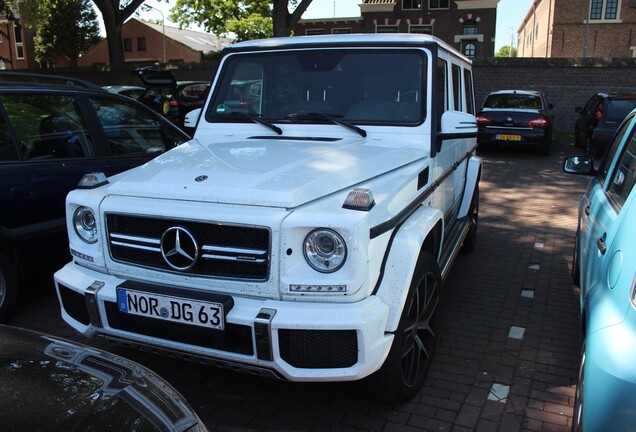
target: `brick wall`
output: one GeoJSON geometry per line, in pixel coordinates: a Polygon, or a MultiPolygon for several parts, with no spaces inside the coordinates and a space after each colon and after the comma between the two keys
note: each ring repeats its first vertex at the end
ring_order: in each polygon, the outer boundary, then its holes
{"type": "Polygon", "coordinates": [[[502,59],[477,60],[473,65],[476,97],[476,103],[479,108],[488,93],[495,90],[513,89],[534,90],[542,91],[546,96],[547,100],[555,106],[553,110],[555,131],[573,131],[576,115],[574,107],[581,106],[596,92],[617,92],[626,91],[636,93],[636,59],[628,59],[608,61],[589,59],[585,61],[578,59],[537,59],[506,58],[502,59]]]}

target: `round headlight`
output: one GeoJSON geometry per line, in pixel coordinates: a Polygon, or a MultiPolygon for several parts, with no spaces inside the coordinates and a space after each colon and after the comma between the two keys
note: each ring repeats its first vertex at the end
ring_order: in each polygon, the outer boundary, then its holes
{"type": "Polygon", "coordinates": [[[93,211],[86,207],[79,207],[74,213],[73,220],[73,224],[76,232],[81,239],[86,242],[91,244],[97,242],[97,228],[95,215],[93,211]]]}
{"type": "Polygon", "coordinates": [[[335,272],[342,267],[346,259],[347,252],[346,245],[343,239],[339,234],[332,230],[326,229],[316,229],[308,234],[304,242],[304,254],[307,261],[311,267],[320,272],[325,273],[335,272]]]}

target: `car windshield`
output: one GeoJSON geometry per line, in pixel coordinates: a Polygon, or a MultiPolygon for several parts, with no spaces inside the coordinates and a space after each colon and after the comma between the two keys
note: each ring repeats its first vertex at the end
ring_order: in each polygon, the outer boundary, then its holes
{"type": "Polygon", "coordinates": [[[541,98],[537,95],[513,93],[502,93],[500,94],[495,94],[489,95],[484,103],[484,108],[507,109],[542,109],[542,105],[541,98]]]}
{"type": "Polygon", "coordinates": [[[245,116],[232,115],[240,112],[271,121],[328,123],[330,117],[358,124],[390,124],[407,125],[419,124],[424,118],[426,56],[423,51],[406,49],[330,50],[323,49],[231,55],[227,60],[206,115],[206,119],[211,122],[248,121],[245,116]],[[316,113],[325,114],[307,116],[316,113]]]}
{"type": "Polygon", "coordinates": [[[636,107],[636,98],[626,98],[624,99],[610,99],[607,104],[605,108],[604,117],[606,120],[621,121],[636,107]]]}

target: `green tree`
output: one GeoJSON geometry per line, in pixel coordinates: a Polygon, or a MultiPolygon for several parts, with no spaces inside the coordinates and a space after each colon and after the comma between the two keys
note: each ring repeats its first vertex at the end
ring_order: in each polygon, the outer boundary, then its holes
{"type": "Polygon", "coordinates": [[[85,52],[100,40],[98,17],[92,6],[90,0],[40,0],[37,16],[37,30],[35,38],[35,59],[42,64],[51,64],[56,55],[62,55],[68,58],[73,66],[77,66],[79,56],[85,52]]]}
{"type": "Polygon", "coordinates": [[[510,46],[506,45],[507,46],[502,46],[499,50],[495,55],[495,57],[516,57],[517,55],[517,50],[514,48],[512,48],[512,55],[510,55],[510,46]]]}
{"type": "Polygon", "coordinates": [[[312,0],[244,0],[177,0],[171,11],[169,18],[183,27],[191,25],[198,25],[218,36],[225,36],[229,33],[234,33],[239,41],[244,40],[274,36],[289,36],[292,29],[310,4],[312,0]],[[291,7],[294,12],[289,12],[291,7]]]}

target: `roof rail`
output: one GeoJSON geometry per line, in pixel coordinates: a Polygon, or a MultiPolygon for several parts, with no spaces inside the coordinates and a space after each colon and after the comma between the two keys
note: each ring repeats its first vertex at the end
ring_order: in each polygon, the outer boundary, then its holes
{"type": "Polygon", "coordinates": [[[88,81],[72,77],[60,75],[46,74],[26,72],[4,71],[0,71],[0,84],[4,84],[8,82],[26,82],[44,84],[54,84],[72,86],[82,87],[95,90],[98,89],[103,90],[102,88],[95,84],[88,81]]]}

